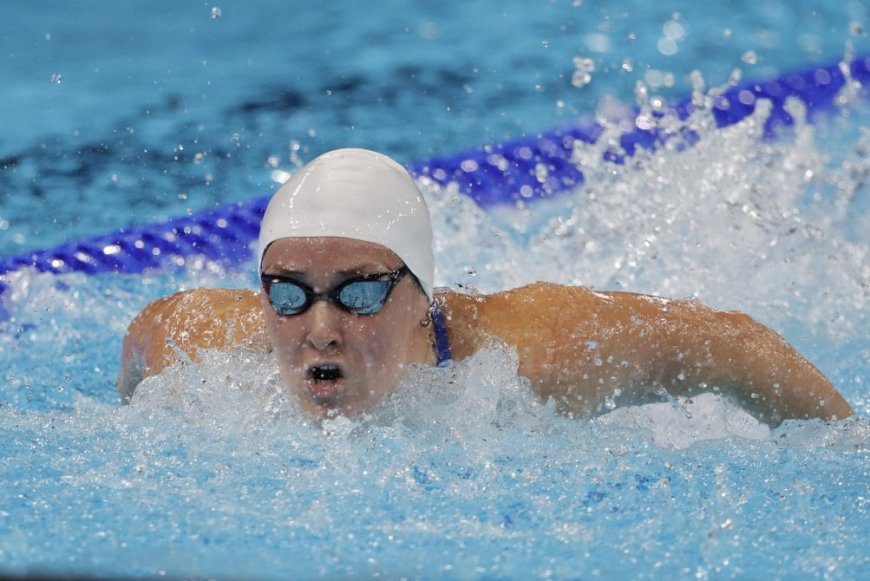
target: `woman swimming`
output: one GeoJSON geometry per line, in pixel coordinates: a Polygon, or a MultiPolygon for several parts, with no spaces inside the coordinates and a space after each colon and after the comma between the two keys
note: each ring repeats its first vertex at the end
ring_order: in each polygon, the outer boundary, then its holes
{"type": "Polygon", "coordinates": [[[298,171],[271,199],[261,224],[258,254],[260,290],[200,289],[176,294],[151,303],[132,322],[124,341],[118,387],[122,399],[128,403],[141,379],[157,374],[183,352],[195,362],[199,349],[242,347],[274,350],[283,381],[302,410],[317,419],[336,414],[355,415],[370,409],[392,392],[413,366],[466,358],[496,341],[515,349],[519,358],[518,374],[528,378],[535,393],[543,400],[554,398],[563,411],[584,417],[602,410],[606,399],[629,403],[645,400],[664,389],[673,396],[715,391],[734,397],[761,420],[775,425],[788,418],[847,418],[853,411],[826,377],[775,333],[742,313],[715,311],[696,302],[541,283],[489,295],[471,295],[435,288],[431,222],[426,204],[415,182],[399,164],[380,153],[359,149],[341,149],[322,155],[298,171]]]}

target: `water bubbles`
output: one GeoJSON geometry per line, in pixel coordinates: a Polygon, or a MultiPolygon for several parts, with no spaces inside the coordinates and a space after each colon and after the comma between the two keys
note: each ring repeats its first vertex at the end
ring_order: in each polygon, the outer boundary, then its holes
{"type": "Polygon", "coordinates": [[[577,88],[582,88],[589,84],[592,79],[592,75],[585,71],[575,71],[572,76],[571,85],[577,88]]]}
{"type": "Polygon", "coordinates": [[[648,103],[648,88],[646,84],[642,81],[635,81],[634,93],[635,99],[639,106],[643,107],[642,106],[648,103]]]}
{"type": "Polygon", "coordinates": [[[460,161],[460,168],[464,171],[470,173],[476,172],[478,169],[478,164],[476,160],[472,158],[468,158],[460,161]]]}
{"type": "Polygon", "coordinates": [[[635,119],[635,126],[639,129],[644,130],[648,130],[652,129],[655,125],[654,120],[650,117],[646,115],[640,114],[635,119]]]}
{"type": "Polygon", "coordinates": [[[739,84],[743,76],[743,71],[739,68],[734,68],[729,76],[728,84],[733,87],[739,84]]]}
{"type": "Polygon", "coordinates": [[[594,60],[588,57],[575,56],[573,59],[575,70],[572,76],[571,84],[578,89],[584,87],[592,81],[592,74],[596,69],[594,60]]]}
{"type": "Polygon", "coordinates": [[[660,53],[666,56],[672,56],[679,50],[678,43],[684,39],[685,35],[685,29],[682,23],[679,19],[679,14],[675,14],[672,20],[665,22],[662,28],[663,36],[657,41],[657,48],[660,53]]]}
{"type": "Polygon", "coordinates": [[[749,50],[744,53],[741,57],[742,62],[753,65],[758,62],[758,57],[754,50],[749,50]]]}
{"type": "Polygon", "coordinates": [[[58,73],[53,73],[51,76],[51,82],[55,84],[60,84],[63,82],[63,78],[62,74],[58,73]]]}
{"type": "Polygon", "coordinates": [[[215,20],[220,19],[223,15],[222,8],[216,5],[212,7],[210,13],[212,19],[215,20]]]}

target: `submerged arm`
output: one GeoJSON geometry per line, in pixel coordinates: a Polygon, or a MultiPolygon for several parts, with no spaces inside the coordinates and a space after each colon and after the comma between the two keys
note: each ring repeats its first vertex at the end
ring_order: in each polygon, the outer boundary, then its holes
{"type": "Polygon", "coordinates": [[[693,301],[668,300],[630,293],[600,293],[581,287],[539,283],[515,290],[477,298],[451,295],[448,304],[457,321],[473,321],[457,332],[457,352],[467,354],[480,347],[480,335],[496,336],[517,350],[520,362],[519,373],[530,379],[534,390],[543,398],[554,397],[565,410],[583,415],[599,411],[609,397],[619,402],[642,401],[663,388],[673,395],[690,395],[703,391],[719,391],[737,399],[760,419],[775,424],[790,418],[842,418],[851,414],[851,408],[825,376],[799,354],[780,336],[742,313],[716,311],[693,301]]]}
{"type": "Polygon", "coordinates": [[[120,370],[117,385],[122,401],[129,402],[138,383],[148,377],[159,374],[164,368],[177,361],[180,355],[198,362],[198,350],[212,348],[227,349],[249,342],[265,341],[265,328],[258,295],[255,291],[226,289],[196,289],[161,298],[147,305],[129,326],[122,348],[120,370]]]}

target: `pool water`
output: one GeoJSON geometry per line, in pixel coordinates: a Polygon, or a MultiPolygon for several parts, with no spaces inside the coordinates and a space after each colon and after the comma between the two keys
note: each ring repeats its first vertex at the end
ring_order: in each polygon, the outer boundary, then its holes
{"type": "MultiPolygon", "coordinates": [[[[608,410],[592,420],[573,421],[534,399],[516,369],[516,355],[498,345],[445,369],[418,369],[396,394],[365,418],[310,424],[284,395],[271,356],[242,352],[203,354],[203,363],[177,365],[142,384],[131,406],[120,406],[114,387],[121,341],[128,322],[148,300],[191,286],[251,286],[253,265],[193,267],[143,276],[15,273],[6,276],[0,343],[0,574],[180,577],[605,578],[859,578],[868,565],[868,360],[868,108],[857,98],[813,126],[800,122],[773,141],[762,137],[763,112],[732,128],[715,130],[703,112],[685,122],[702,136],[695,146],[642,153],[623,166],[601,162],[601,143],[578,151],[588,183],[553,200],[483,211],[463,195],[422,182],[435,225],[438,284],[488,292],[540,280],[698,299],[717,308],[743,310],[780,332],[831,378],[855,408],[855,417],[841,422],[788,422],[773,431],[716,395],[608,410]]],[[[406,163],[550,129],[580,116],[605,118],[633,104],[638,80],[653,94],[673,99],[691,93],[688,74],[697,68],[710,88],[725,84],[736,66],[748,77],[764,78],[843,57],[848,42],[857,55],[868,53],[865,3],[743,2],[723,8],[685,3],[586,2],[441,3],[409,13],[403,3],[322,3],[315,12],[275,2],[244,8],[236,4],[141,2],[115,7],[88,1],[64,10],[15,2],[3,22],[4,132],[0,139],[0,254],[6,256],[134,224],[142,224],[266,193],[286,174],[324,149],[345,145],[377,147],[406,163]]]]}

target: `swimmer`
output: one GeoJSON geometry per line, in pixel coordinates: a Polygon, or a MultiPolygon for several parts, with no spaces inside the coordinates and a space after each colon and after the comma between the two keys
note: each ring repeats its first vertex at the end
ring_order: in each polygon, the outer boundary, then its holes
{"type": "Polygon", "coordinates": [[[151,303],[132,321],[124,341],[118,387],[122,401],[129,402],[138,383],[178,360],[180,352],[197,362],[199,350],[242,348],[274,351],[284,384],[300,408],[314,418],[365,413],[387,397],[414,367],[461,360],[496,343],[506,344],[519,355],[519,371],[542,401],[553,398],[562,412],[583,418],[605,411],[606,399],[622,404],[646,401],[664,391],[673,396],[687,396],[711,390],[733,398],[762,421],[774,425],[791,418],[842,419],[853,411],[827,378],[777,334],[742,313],[716,311],[691,300],[670,300],[626,292],[602,292],[543,282],[485,296],[433,288],[434,264],[431,223],[426,203],[412,178],[398,163],[379,153],[358,149],[341,149],[324,154],[296,172],[273,196],[261,223],[258,253],[259,290],[199,289],[178,293],[151,303]]]}

